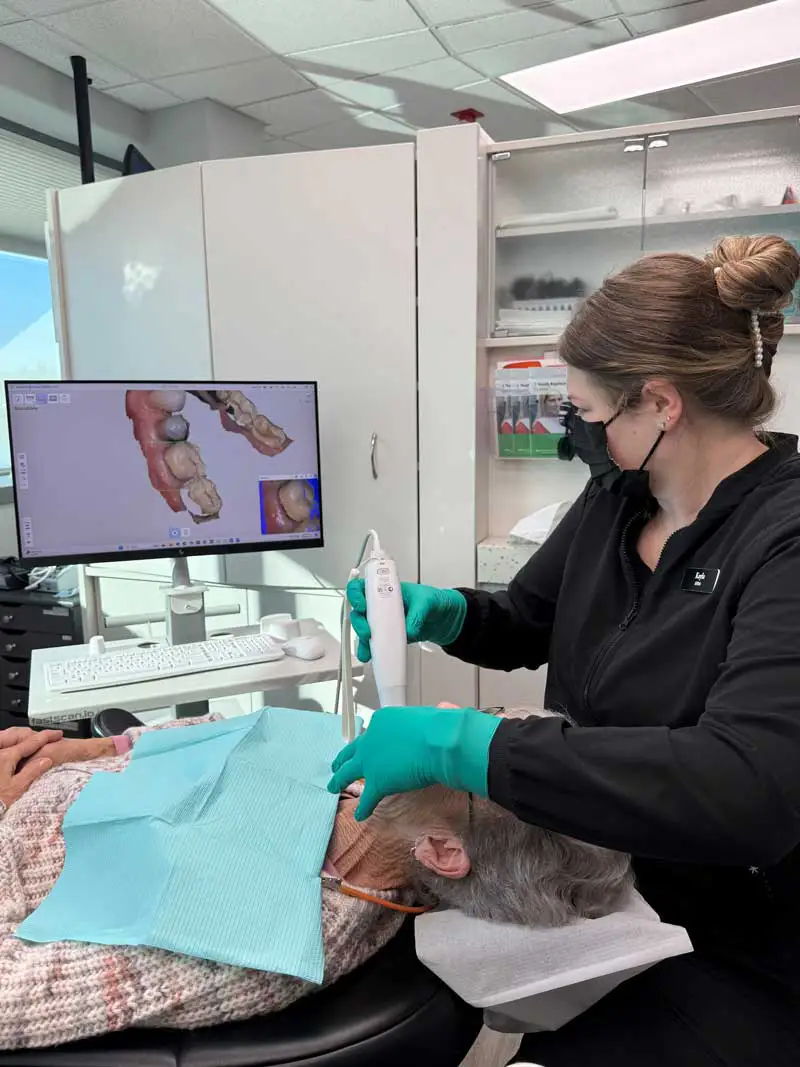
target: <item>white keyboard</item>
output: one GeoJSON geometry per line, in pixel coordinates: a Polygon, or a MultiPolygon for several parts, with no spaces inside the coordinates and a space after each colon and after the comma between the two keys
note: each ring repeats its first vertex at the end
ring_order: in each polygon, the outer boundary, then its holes
{"type": "Polygon", "coordinates": [[[284,653],[280,642],[265,634],[222,637],[195,643],[141,647],[132,646],[124,650],[109,650],[97,655],[86,654],[45,665],[45,686],[52,692],[68,692],[98,689],[202,672],[210,670],[274,661],[283,658],[284,653]]]}

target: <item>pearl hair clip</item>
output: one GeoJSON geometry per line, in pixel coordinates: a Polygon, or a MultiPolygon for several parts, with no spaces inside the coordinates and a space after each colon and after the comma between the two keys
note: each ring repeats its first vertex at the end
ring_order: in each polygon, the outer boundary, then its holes
{"type": "MultiPolygon", "coordinates": [[[[754,357],[755,366],[759,368],[763,367],[763,341],[759,319],[761,312],[757,310],[750,311],[750,321],[755,350],[754,357]]],[[[715,278],[719,273],[722,267],[716,266],[713,271],[715,278]]]]}
{"type": "Polygon", "coordinates": [[[755,366],[760,369],[763,365],[763,341],[760,327],[759,316],[760,312],[755,310],[750,313],[751,325],[755,347],[755,366]]]}

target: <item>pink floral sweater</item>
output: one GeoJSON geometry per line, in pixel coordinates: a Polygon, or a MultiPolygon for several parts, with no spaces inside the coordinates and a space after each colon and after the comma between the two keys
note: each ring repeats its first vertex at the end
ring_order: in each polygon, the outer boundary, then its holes
{"type": "MultiPolygon", "coordinates": [[[[246,970],[148,948],[102,946],[78,943],[32,944],[13,937],[16,927],[37,907],[54,885],[63,867],[65,851],[61,827],[64,814],[94,772],[124,770],[130,754],[56,767],[45,775],[0,818],[0,1049],[13,1049],[60,1044],[134,1026],[191,1029],[278,1011],[317,987],[291,977],[246,970]]],[[[326,961],[325,985],[330,984],[364,962],[396,933],[403,919],[395,912],[324,889],[322,914],[326,961]]],[[[129,732],[134,742],[141,729],[129,732]]]]}

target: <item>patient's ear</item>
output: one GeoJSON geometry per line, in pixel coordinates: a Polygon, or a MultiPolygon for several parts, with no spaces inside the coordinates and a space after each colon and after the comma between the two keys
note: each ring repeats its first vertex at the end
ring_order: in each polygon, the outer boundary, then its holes
{"type": "Polygon", "coordinates": [[[469,858],[460,839],[454,836],[446,836],[424,835],[417,840],[414,850],[414,857],[426,867],[435,873],[446,878],[459,879],[469,874],[471,867],[469,858]]]}

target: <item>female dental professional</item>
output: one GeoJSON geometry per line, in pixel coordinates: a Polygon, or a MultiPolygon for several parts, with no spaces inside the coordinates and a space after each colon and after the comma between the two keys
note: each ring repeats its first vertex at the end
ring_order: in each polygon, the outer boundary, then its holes
{"type": "MultiPolygon", "coordinates": [[[[666,921],[687,927],[696,951],[632,978],[560,1031],[526,1036],[520,1056],[553,1067],[797,1067],[800,1063],[800,464],[796,438],[760,432],[776,404],[770,377],[786,306],[800,274],[798,251],[779,237],[725,238],[705,260],[674,254],[647,257],[604,282],[567,327],[559,350],[570,375],[566,449],[588,462],[590,485],[549,538],[501,594],[404,585],[408,640],[436,642],[465,662],[496,670],[548,667],[546,704],[565,718],[502,720],[471,709],[385,708],[334,762],[333,791],[364,777],[363,819],[385,795],[439,783],[489,797],[529,823],[633,855],[639,890],[666,921]]],[[[362,660],[370,653],[362,583],[348,587],[362,660]]]]}

